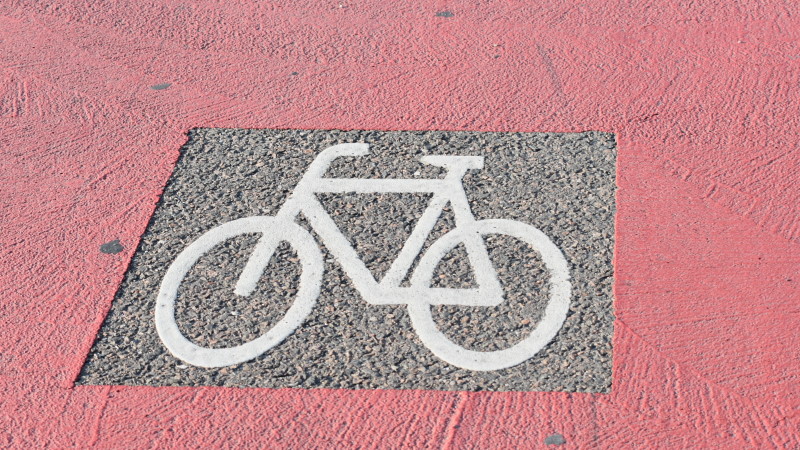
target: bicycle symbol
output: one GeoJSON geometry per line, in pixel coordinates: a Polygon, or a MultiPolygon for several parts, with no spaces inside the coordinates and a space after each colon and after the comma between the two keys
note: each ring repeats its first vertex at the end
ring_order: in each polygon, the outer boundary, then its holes
{"type": "Polygon", "coordinates": [[[370,146],[361,142],[330,146],[318,155],[275,216],[253,216],[227,222],[206,232],[183,250],[167,270],[158,293],[155,319],[158,336],[173,355],[191,365],[210,368],[233,365],[253,359],[275,347],[296,330],[310,313],[320,293],[324,264],[321,250],[311,234],[294,221],[301,212],[326,247],[339,263],[365,301],[373,305],[406,305],[414,331],[435,356],[454,366],[473,371],[492,371],[514,366],[531,358],[553,339],[563,324],[569,307],[571,289],[568,265],[561,251],[545,234],[533,226],[517,221],[502,219],[476,220],[469,206],[462,179],[469,169],[483,169],[483,156],[428,155],[419,159],[422,163],[445,168],[446,174],[442,179],[389,179],[322,178],[330,165],[338,157],[368,155],[370,146]],[[273,253],[281,242],[288,242],[299,258],[302,270],[296,299],[283,318],[263,335],[244,344],[227,348],[205,348],[190,342],[180,331],[175,319],[175,303],[180,284],[194,264],[208,251],[227,240],[246,233],[261,234],[236,283],[234,293],[247,297],[253,292],[273,253]],[[456,344],[440,331],[431,314],[431,305],[496,306],[503,302],[503,291],[482,236],[492,234],[507,235],[526,243],[537,250],[549,274],[549,298],[540,321],[525,339],[508,348],[495,351],[473,351],[456,344]],[[381,281],[376,280],[316,197],[317,193],[433,193],[429,204],[381,281]],[[431,279],[440,260],[459,244],[464,244],[475,276],[476,288],[452,289],[431,287],[431,279]],[[433,243],[421,257],[408,286],[400,286],[420,254],[442,211],[449,202],[454,213],[456,226],[433,243]]]}

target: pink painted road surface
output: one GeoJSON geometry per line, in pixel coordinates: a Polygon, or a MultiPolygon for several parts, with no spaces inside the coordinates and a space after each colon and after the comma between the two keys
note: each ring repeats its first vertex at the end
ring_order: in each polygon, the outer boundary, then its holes
{"type": "Polygon", "coordinates": [[[800,448],[800,39],[800,6],[793,1],[527,2],[410,1],[244,2],[27,2],[7,0],[0,3],[0,369],[0,446],[102,447],[239,446],[542,448],[548,435],[563,434],[566,448],[689,447],[800,448]],[[379,129],[383,130],[610,131],[618,136],[618,218],[613,388],[610,394],[440,392],[73,386],[76,378],[191,127],[379,129]],[[118,238],[124,247],[122,254],[103,254],[98,246],[118,238]]]}

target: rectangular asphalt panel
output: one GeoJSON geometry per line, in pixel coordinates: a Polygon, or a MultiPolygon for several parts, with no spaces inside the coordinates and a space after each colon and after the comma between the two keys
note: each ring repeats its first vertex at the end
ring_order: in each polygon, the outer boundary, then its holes
{"type": "Polygon", "coordinates": [[[613,269],[616,153],[614,136],[607,133],[538,133],[197,129],[192,132],[84,366],[79,384],[93,384],[267,387],[603,392],[611,389],[611,340],[613,332],[613,269]]]}

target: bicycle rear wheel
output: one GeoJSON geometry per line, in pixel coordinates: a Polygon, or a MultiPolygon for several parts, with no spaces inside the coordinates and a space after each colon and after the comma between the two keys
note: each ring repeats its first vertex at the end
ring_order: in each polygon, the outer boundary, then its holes
{"type": "MultiPolygon", "coordinates": [[[[208,231],[184,249],[169,267],[160,287],[155,310],[155,321],[158,334],[163,343],[174,356],[192,365],[207,368],[229,366],[253,359],[279,344],[297,328],[310,313],[320,292],[323,268],[322,254],[312,236],[304,229],[293,222],[277,220],[267,216],[254,216],[227,222],[208,231]],[[187,339],[180,331],[175,319],[175,305],[180,284],[197,261],[215,246],[242,234],[262,233],[261,240],[268,239],[275,244],[285,241],[296,251],[301,264],[301,274],[297,296],[283,318],[265,333],[257,338],[237,346],[225,348],[208,348],[197,345],[187,339]]],[[[268,259],[272,255],[257,255],[268,259]]]]}
{"type": "Polygon", "coordinates": [[[440,330],[433,317],[430,305],[422,301],[408,304],[408,310],[412,324],[420,339],[436,356],[454,366],[473,371],[493,371],[515,366],[531,358],[549,343],[563,326],[569,308],[571,289],[568,264],[561,251],[544,233],[532,226],[521,222],[501,219],[480,220],[467,228],[459,227],[444,235],[432,245],[422,258],[412,280],[412,284],[422,287],[429,287],[440,259],[464,240],[468,233],[477,233],[481,235],[497,234],[519,239],[534,248],[539,254],[549,274],[549,298],[542,317],[529,336],[509,348],[495,351],[480,351],[470,350],[452,341],[440,330]]]}

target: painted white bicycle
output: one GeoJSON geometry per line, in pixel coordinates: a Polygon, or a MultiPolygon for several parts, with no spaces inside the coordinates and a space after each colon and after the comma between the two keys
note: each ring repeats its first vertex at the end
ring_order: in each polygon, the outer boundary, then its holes
{"type": "Polygon", "coordinates": [[[446,169],[446,177],[439,179],[384,179],[322,178],[333,160],[344,156],[362,156],[368,154],[368,144],[348,143],[329,147],[318,155],[291,194],[275,216],[254,216],[231,221],[213,228],[186,247],[169,267],[160,287],[155,312],[156,327],[161,340],[174,356],[192,365],[204,367],[222,367],[251,360],[278,345],[299,327],[311,311],[320,293],[324,263],[321,251],[311,234],[294,221],[301,212],[325,246],[340,264],[366,302],[374,305],[405,304],[413,326],[421,341],[439,358],[454,366],[475,371],[497,370],[520,364],[533,356],[555,337],[566,317],[571,295],[568,265],[561,251],[543,232],[528,224],[504,219],[476,220],[470,209],[462,180],[467,170],[483,168],[483,157],[432,155],[422,157],[421,162],[446,169]],[[281,242],[288,242],[298,255],[302,270],[295,300],[283,318],[263,335],[251,341],[229,348],[205,348],[192,343],[180,332],[175,319],[175,303],[180,284],[197,260],[214,247],[229,239],[248,233],[261,234],[235,286],[236,295],[248,296],[253,292],[273,253],[281,242]],[[431,305],[496,306],[503,301],[503,292],[482,236],[492,234],[506,235],[521,240],[537,250],[549,274],[549,299],[542,317],[529,336],[509,348],[486,352],[469,350],[453,342],[438,329],[431,312],[431,305]],[[429,205],[381,281],[376,280],[316,197],[316,193],[433,193],[429,205]],[[476,288],[456,289],[430,287],[438,263],[449,251],[463,243],[475,274],[476,288]],[[456,227],[433,243],[420,259],[408,286],[401,286],[448,201],[454,213],[456,227]]]}

